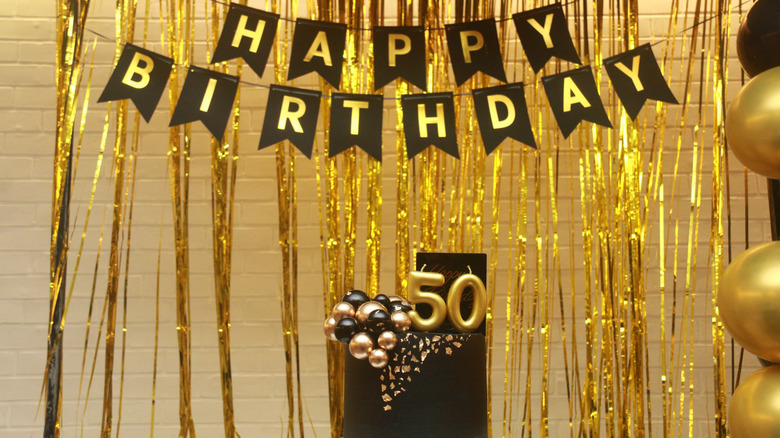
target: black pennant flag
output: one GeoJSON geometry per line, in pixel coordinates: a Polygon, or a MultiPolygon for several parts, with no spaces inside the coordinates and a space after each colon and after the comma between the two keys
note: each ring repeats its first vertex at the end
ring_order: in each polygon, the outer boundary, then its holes
{"type": "Polygon", "coordinates": [[[232,3],[225,19],[225,23],[212,59],[212,64],[242,57],[258,76],[262,77],[276,34],[278,23],[279,15],[238,4],[232,3]]]}
{"type": "Polygon", "coordinates": [[[543,83],[552,111],[565,138],[569,136],[583,119],[606,127],[612,127],[599,95],[597,86],[590,66],[585,66],[577,69],[542,78],[543,83]]]}
{"type": "Polygon", "coordinates": [[[634,121],[648,98],[674,104],[679,104],[668,85],[658,65],[650,44],[645,44],[627,52],[605,59],[604,64],[609,77],[617,94],[630,118],[634,121]]]}
{"type": "Polygon", "coordinates": [[[488,19],[477,21],[445,25],[451,62],[458,87],[475,74],[480,71],[503,82],[507,81],[500,50],[495,19],[488,19]]]}
{"type": "Polygon", "coordinates": [[[436,147],[454,157],[459,159],[453,97],[452,93],[442,93],[420,94],[405,95],[401,97],[402,112],[408,159],[412,158],[430,146],[436,147]]]}
{"type": "Polygon", "coordinates": [[[567,21],[560,3],[556,3],[551,5],[519,13],[513,14],[513,19],[526,56],[535,73],[541,70],[550,58],[554,56],[578,64],[582,64],[575,48],[569,32],[567,21]]]}
{"type": "Polygon", "coordinates": [[[320,104],[321,95],[319,91],[301,89],[271,84],[258,150],[274,145],[287,139],[300,150],[307,158],[311,159],[320,104]]]}
{"type": "Polygon", "coordinates": [[[234,102],[238,87],[239,79],[238,77],[194,66],[190,66],[171,120],[169,126],[174,126],[199,120],[204,124],[214,137],[221,141],[227,125],[234,102]]]}
{"type": "Polygon", "coordinates": [[[398,27],[387,27],[379,26],[374,28],[373,35],[374,65],[374,74],[375,90],[383,87],[393,80],[400,77],[423,90],[427,90],[426,69],[426,50],[424,28],[420,26],[398,27]]]}
{"type": "Polygon", "coordinates": [[[524,83],[518,83],[473,90],[474,107],[485,150],[488,155],[499,146],[502,141],[507,138],[512,138],[534,148],[537,148],[528,113],[524,89],[524,83]]]}
{"type": "Polygon", "coordinates": [[[342,71],[343,57],[347,27],[345,24],[316,21],[298,18],[296,23],[291,52],[288,79],[288,81],[314,71],[318,73],[335,88],[339,89],[342,71]]]}
{"type": "Polygon", "coordinates": [[[146,121],[150,121],[168,82],[174,61],[169,58],[128,43],[126,44],[115,68],[106,86],[97,102],[113,101],[130,98],[146,121]]]}
{"type": "Polygon", "coordinates": [[[329,138],[329,156],[333,157],[355,145],[366,152],[376,160],[381,161],[382,157],[382,131],[383,99],[381,95],[368,95],[333,93],[331,104],[331,112],[329,138]]]}

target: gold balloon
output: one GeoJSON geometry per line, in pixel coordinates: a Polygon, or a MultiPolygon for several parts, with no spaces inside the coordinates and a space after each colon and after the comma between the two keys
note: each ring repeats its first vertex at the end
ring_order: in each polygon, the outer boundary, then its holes
{"type": "Polygon", "coordinates": [[[385,350],[381,349],[375,349],[370,352],[369,357],[369,363],[375,368],[382,368],[386,366],[389,362],[389,358],[388,354],[385,350]]]}
{"type": "Polygon", "coordinates": [[[396,331],[400,332],[404,332],[408,331],[411,327],[411,320],[406,313],[401,311],[396,311],[391,316],[391,320],[396,331]]]}
{"type": "Polygon", "coordinates": [[[485,318],[487,307],[487,293],[483,282],[478,276],[471,274],[466,274],[458,277],[452,284],[449,291],[447,299],[447,306],[450,323],[459,331],[463,333],[469,333],[475,331],[480,325],[485,318]],[[471,288],[473,297],[473,305],[471,313],[467,321],[463,319],[460,308],[463,293],[467,288],[471,288]]]}
{"type": "Polygon", "coordinates": [[[387,309],[381,304],[372,300],[361,305],[357,310],[355,314],[355,317],[360,324],[364,327],[368,317],[372,312],[376,310],[380,310],[387,311],[387,309]]]}
{"type": "Polygon", "coordinates": [[[399,296],[395,295],[390,295],[392,296],[388,296],[389,301],[392,302],[399,302],[403,301],[403,298],[399,296]]]}
{"type": "Polygon", "coordinates": [[[397,338],[394,332],[388,331],[383,331],[379,336],[377,341],[379,346],[388,351],[392,350],[396,347],[397,343],[397,338]]]}
{"type": "Polygon", "coordinates": [[[728,415],[729,430],[731,438],[776,438],[780,437],[780,388],[780,366],[771,366],[757,371],[741,382],[733,394],[729,404],[728,415]]]}
{"type": "Polygon", "coordinates": [[[337,341],[338,340],[335,335],[335,329],[336,321],[333,317],[329,317],[324,323],[323,329],[324,329],[325,336],[329,339],[333,341],[337,341]]]}
{"type": "Polygon", "coordinates": [[[728,109],[726,117],[726,134],[729,144],[729,148],[742,163],[751,170],[769,178],[780,179],[780,67],[775,67],[760,74],[747,83],[737,94],[728,109]]]}
{"type": "Polygon", "coordinates": [[[428,332],[439,328],[446,318],[447,314],[447,308],[444,299],[438,294],[431,292],[426,292],[421,290],[421,286],[429,286],[438,287],[444,285],[445,279],[442,274],[433,272],[424,272],[412,271],[408,280],[407,287],[407,295],[410,301],[416,304],[424,303],[432,306],[432,315],[428,318],[423,318],[414,310],[409,311],[408,315],[415,329],[421,331],[428,332]]]}
{"type": "Polygon", "coordinates": [[[363,359],[367,358],[373,349],[373,341],[371,337],[368,333],[362,332],[357,334],[350,340],[349,345],[349,350],[352,356],[357,359],[363,359]]]}
{"type": "Polygon", "coordinates": [[[717,303],[724,326],[732,337],[748,351],[770,362],[780,363],[780,242],[771,242],[752,247],[735,258],[722,274],[717,303]]]}
{"type": "Polygon", "coordinates": [[[347,317],[354,318],[355,314],[355,310],[351,304],[346,302],[338,302],[334,307],[332,311],[332,316],[337,322],[342,319],[347,317]]]}

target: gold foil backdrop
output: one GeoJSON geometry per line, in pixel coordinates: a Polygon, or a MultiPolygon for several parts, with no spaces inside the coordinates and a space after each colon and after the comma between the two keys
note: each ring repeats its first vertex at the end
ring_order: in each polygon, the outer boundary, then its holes
{"type": "MultiPolygon", "coordinates": [[[[349,26],[341,91],[373,93],[370,27],[380,25],[424,25],[426,29],[429,92],[454,91],[461,160],[432,148],[407,161],[399,96],[417,91],[401,79],[387,92],[383,164],[354,148],[330,159],[328,142],[329,108],[324,100],[313,159],[322,277],[322,319],[348,288],[402,295],[417,251],[486,252],[489,257],[488,357],[491,392],[491,436],[520,437],[675,436],[726,436],[728,373],[739,374],[715,308],[715,294],[731,243],[731,197],[749,198],[746,173],[744,195],[731,192],[723,131],[732,13],[743,5],[720,0],[670,0],[668,14],[641,21],[647,4],[634,0],[575,0],[562,3],[582,62],[592,66],[614,129],[583,123],[568,140],[561,139],[539,78],[575,67],[557,60],[535,75],[524,59],[510,14],[552,3],[538,0],[480,1],[463,0],[379,2],[375,1],[274,0],[259,4],[244,3],[282,15],[274,51],[274,83],[285,84],[294,19],[305,9],[308,18],[345,23],[349,26]],[[510,140],[487,157],[481,144],[469,91],[496,83],[480,73],[456,89],[450,71],[444,24],[496,17],[509,82],[524,81],[538,151],[510,140]],[[604,58],[650,42],[681,106],[649,103],[634,122],[624,113],[602,69],[604,58]],[[696,326],[705,319],[712,321],[711,331],[696,326]]],[[[141,125],[126,101],[108,105],[68,300],[78,272],[106,144],[113,142],[110,218],[101,226],[93,277],[77,404],[82,435],[100,346],[96,344],[89,369],[88,352],[99,269],[107,271],[106,293],[97,333],[105,337],[101,436],[119,435],[125,377],[128,287],[131,253],[131,230],[141,125]],[[105,226],[107,265],[99,264],[105,226]],[[116,345],[121,345],[119,368],[115,367],[116,345]]],[[[237,436],[230,347],[232,255],[239,168],[239,131],[249,129],[238,97],[226,140],[210,142],[211,237],[221,396],[225,437],[237,436]]],[[[55,303],[66,274],[55,247],[58,235],[73,146],[77,152],[71,172],[77,172],[92,77],[90,68],[86,89],[80,88],[85,50],[81,40],[90,4],[58,1],[57,135],[52,222],[51,327],[66,325],[55,320],[55,303]],[[84,95],[81,120],[77,117],[79,93],[84,95]]],[[[302,386],[299,329],[299,178],[304,177],[295,147],[283,142],[275,150],[280,256],[280,298],[287,419],[282,420],[287,436],[305,436],[306,387],[302,386]]],[[[229,2],[185,0],[116,1],[115,54],[135,38],[135,25],[143,20],[145,45],[151,17],[159,17],[161,47],[175,62],[169,88],[169,106],[174,107],[189,64],[205,64],[213,52],[229,2]],[[205,41],[205,53],[195,47],[205,41]]],[[[171,127],[167,136],[167,174],[172,214],[180,437],[196,435],[193,405],[189,218],[194,126],[171,127]]],[[[342,427],[343,346],[326,343],[331,437],[340,437],[342,427]]],[[[154,383],[150,398],[155,401],[159,328],[161,233],[158,248],[157,304],[154,333],[154,383]]],[[[242,74],[240,60],[211,66],[222,72],[242,74]]],[[[337,90],[320,79],[323,98],[337,90]]],[[[747,204],[743,236],[748,240],[747,204]]]]}

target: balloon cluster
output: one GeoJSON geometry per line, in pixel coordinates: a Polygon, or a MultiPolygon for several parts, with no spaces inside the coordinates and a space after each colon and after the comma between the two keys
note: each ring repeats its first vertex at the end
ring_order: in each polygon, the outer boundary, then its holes
{"type": "Polygon", "coordinates": [[[358,290],[351,290],[345,294],[341,301],[334,306],[331,317],[324,322],[324,331],[327,338],[333,341],[339,341],[347,345],[352,356],[358,359],[368,359],[371,365],[376,368],[383,368],[388,364],[389,360],[388,352],[394,349],[397,343],[396,333],[407,332],[411,326],[411,321],[407,313],[412,309],[411,305],[400,297],[379,294],[371,300],[365,292],[358,290]]]}
{"type": "MultiPolygon", "coordinates": [[[[717,304],[724,326],[731,336],[747,350],[758,356],[766,367],[752,374],[737,387],[729,404],[728,419],[730,437],[735,438],[747,438],[776,436],[780,426],[780,365],[780,308],[780,242],[770,242],[753,247],[736,257],[723,273],[717,297],[717,304]]],[[[753,4],[742,23],[737,36],[737,53],[743,68],[752,78],[736,95],[726,114],[726,134],[730,150],[747,168],[768,178],[780,180],[780,70],[780,2],[773,0],[759,0],[753,4]]]]}

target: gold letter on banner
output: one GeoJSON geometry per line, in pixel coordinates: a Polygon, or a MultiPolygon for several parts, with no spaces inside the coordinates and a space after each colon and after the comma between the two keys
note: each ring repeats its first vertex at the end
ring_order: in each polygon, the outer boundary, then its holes
{"type": "Polygon", "coordinates": [[[253,31],[246,28],[248,18],[246,15],[242,15],[240,19],[231,44],[234,47],[238,48],[243,37],[247,37],[252,39],[252,43],[249,50],[254,53],[257,53],[260,45],[265,25],[265,20],[258,20],[257,28],[253,31]]]}
{"type": "Polygon", "coordinates": [[[545,44],[548,49],[553,47],[553,42],[551,38],[551,31],[554,15],[551,13],[546,15],[545,20],[544,26],[541,26],[538,21],[534,18],[529,19],[528,22],[531,26],[541,34],[544,40],[545,44]]]}
{"type": "Polygon", "coordinates": [[[425,104],[418,104],[418,116],[420,135],[421,138],[428,138],[428,124],[436,124],[437,126],[438,137],[446,137],[446,129],[444,115],[444,108],[442,103],[436,103],[436,115],[432,117],[428,117],[425,112],[425,104]]]}
{"type": "Polygon", "coordinates": [[[614,65],[617,68],[631,79],[637,91],[643,91],[644,87],[639,77],[640,55],[636,55],[638,56],[633,57],[632,64],[632,68],[630,69],[624,64],[622,62],[618,62],[614,65]]]}
{"type": "Polygon", "coordinates": [[[301,124],[300,119],[305,113],[306,109],[305,103],[302,99],[290,96],[284,96],[278,126],[277,126],[279,130],[285,130],[286,124],[288,120],[292,126],[294,131],[298,133],[303,133],[303,129],[301,124]],[[293,112],[290,110],[290,105],[293,103],[297,105],[297,110],[293,112]]]}
{"type": "Polygon", "coordinates": [[[344,107],[352,109],[351,116],[350,135],[358,135],[359,133],[360,109],[369,109],[369,102],[361,101],[345,100],[343,103],[344,107]]]}
{"type": "Polygon", "coordinates": [[[480,49],[484,46],[484,37],[480,32],[472,30],[466,31],[460,31],[460,37],[464,58],[464,63],[471,63],[471,52],[476,51],[480,49]],[[473,37],[477,41],[473,44],[469,44],[469,37],[473,37]]]}
{"type": "Polygon", "coordinates": [[[388,34],[389,41],[388,54],[389,59],[388,61],[390,67],[396,67],[396,61],[397,57],[401,55],[408,54],[411,50],[411,39],[409,36],[402,34],[388,34]],[[395,43],[399,41],[403,43],[400,47],[395,43]]]}
{"type": "Polygon", "coordinates": [[[212,77],[209,81],[205,94],[200,107],[200,111],[204,112],[208,112],[212,101],[215,89],[217,84],[217,80],[212,77]]]}
{"type": "Polygon", "coordinates": [[[124,84],[137,89],[141,89],[147,86],[150,81],[150,74],[154,67],[154,62],[152,58],[141,53],[136,52],[126,73],[122,81],[124,84]],[[133,79],[136,74],[142,77],[137,80],[133,79]],[[146,65],[143,67],[139,67],[142,61],[146,65]]]}
{"type": "Polygon", "coordinates": [[[570,112],[573,104],[579,104],[588,109],[591,105],[571,77],[565,77],[564,79],[563,108],[564,112],[570,112]]]}
{"type": "Polygon", "coordinates": [[[304,58],[304,62],[310,62],[313,57],[316,56],[322,57],[325,65],[329,67],[333,65],[327,40],[326,33],[323,31],[319,31],[307,53],[304,58]]]}
{"type": "Polygon", "coordinates": [[[504,95],[497,94],[493,95],[488,95],[487,100],[492,124],[494,129],[499,129],[511,126],[515,119],[516,115],[514,106],[510,98],[504,95]],[[505,105],[508,113],[506,118],[502,120],[498,117],[497,105],[499,102],[505,105]]]}

